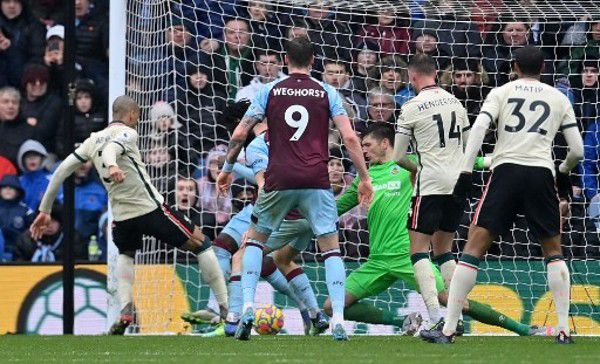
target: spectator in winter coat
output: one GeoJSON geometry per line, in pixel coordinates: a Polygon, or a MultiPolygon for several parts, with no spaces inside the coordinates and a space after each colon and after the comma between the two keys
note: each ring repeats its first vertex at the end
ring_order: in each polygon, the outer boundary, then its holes
{"type": "Polygon", "coordinates": [[[582,183],[583,191],[588,199],[591,199],[595,196],[600,193],[600,186],[599,182],[600,174],[600,118],[594,121],[589,123],[587,129],[584,133],[584,159],[582,163],[583,172],[582,183]]]}
{"type": "Polygon", "coordinates": [[[49,76],[48,70],[44,65],[38,64],[29,64],[24,71],[22,81],[22,87],[24,91],[24,96],[21,100],[21,115],[26,121],[30,125],[36,129],[36,140],[40,141],[48,151],[55,152],[56,137],[62,115],[62,102],[60,98],[49,92],[48,88],[49,76]]]}
{"type": "MultiPolygon", "coordinates": [[[[19,150],[18,158],[19,162],[19,167],[22,173],[20,180],[22,186],[25,191],[25,196],[24,201],[31,210],[36,211],[51,178],[51,174],[44,166],[44,162],[48,155],[47,151],[42,144],[34,140],[26,140],[19,150]]],[[[62,200],[62,195],[59,199],[62,200]]]]}
{"type": "Polygon", "coordinates": [[[8,261],[12,259],[12,257],[10,258],[5,257],[5,239],[3,235],[2,229],[0,227],[0,263],[8,261]]]}
{"type": "Polygon", "coordinates": [[[108,27],[108,21],[105,16],[100,12],[94,11],[89,0],[77,0],[75,4],[76,26],[76,55],[84,70],[86,70],[86,75],[94,80],[98,88],[103,93],[108,91],[108,40],[109,36],[108,27]]]}
{"type": "Polygon", "coordinates": [[[88,241],[91,235],[96,235],[99,218],[107,208],[108,200],[106,191],[95,175],[93,168],[92,162],[88,161],[80,166],[74,173],[75,189],[75,227],[83,241],[88,241]]]}
{"type": "MultiPolygon", "coordinates": [[[[107,123],[104,113],[101,113],[102,107],[98,105],[95,86],[92,80],[88,79],[78,79],[75,84],[75,111],[74,128],[73,132],[74,142],[76,146],[90,136],[91,133],[99,131],[106,127],[107,123]]],[[[63,143],[63,136],[65,131],[66,117],[61,123],[56,142],[56,152],[59,158],[65,158],[68,153],[63,143]]]]}
{"type": "Polygon", "coordinates": [[[4,260],[11,261],[14,253],[17,240],[22,233],[27,230],[33,219],[34,215],[33,211],[22,201],[25,195],[24,191],[16,175],[5,175],[0,181],[0,229],[3,233],[5,242],[4,245],[4,257],[0,256],[0,261],[4,260]]]}
{"type": "Polygon", "coordinates": [[[215,225],[221,227],[225,225],[229,220],[231,212],[231,195],[224,197],[219,195],[216,186],[216,179],[225,161],[226,149],[225,145],[218,145],[210,151],[206,159],[206,175],[199,180],[199,203],[202,213],[212,214],[215,219],[215,225]]]}
{"type": "Polygon", "coordinates": [[[266,3],[261,1],[248,1],[247,8],[248,17],[251,35],[251,43],[253,47],[258,47],[267,49],[273,51],[281,51],[283,48],[282,40],[285,36],[285,32],[283,28],[281,19],[277,19],[276,15],[271,11],[272,7],[266,3]]]}
{"type": "Polygon", "coordinates": [[[5,69],[0,69],[0,74],[2,70],[9,72],[2,75],[7,77],[7,84],[0,84],[0,87],[8,85],[18,87],[20,83],[24,65],[30,62],[40,62],[44,52],[44,41],[45,27],[36,19],[31,15],[27,7],[27,3],[21,0],[2,0],[0,3],[0,34],[0,63],[3,57],[5,61],[5,69]]]}
{"type": "Polygon", "coordinates": [[[19,91],[12,87],[0,88],[0,155],[10,160],[13,165],[17,165],[19,148],[25,140],[31,139],[35,137],[35,130],[31,125],[27,124],[20,114],[20,101],[21,97],[19,91]]]}
{"type": "Polygon", "coordinates": [[[410,34],[406,26],[400,26],[396,24],[396,17],[388,10],[377,11],[377,24],[364,24],[356,38],[355,44],[360,44],[368,41],[377,43],[381,51],[384,55],[393,54],[407,55],[409,51],[409,42],[410,34]]]}
{"type": "MultiPolygon", "coordinates": [[[[52,208],[51,221],[46,229],[42,238],[38,240],[33,239],[29,231],[24,232],[19,238],[16,244],[15,261],[46,262],[53,262],[62,260],[62,249],[65,244],[62,221],[62,209],[59,205],[52,208]]],[[[87,250],[85,244],[84,245],[76,231],[72,244],[75,259],[87,259],[87,250]]]]}
{"type": "Polygon", "coordinates": [[[574,107],[575,113],[578,118],[581,130],[586,130],[588,124],[593,122],[600,118],[600,84],[599,80],[600,68],[600,59],[582,61],[582,70],[580,75],[578,75],[580,80],[574,84],[575,88],[571,90],[574,94],[574,107]]]}
{"type": "Polygon", "coordinates": [[[353,72],[353,76],[351,80],[353,91],[361,94],[365,99],[369,87],[370,77],[372,77],[371,73],[373,73],[379,60],[379,46],[373,42],[368,41],[361,43],[357,46],[358,50],[354,58],[355,59],[353,72]]]}
{"type": "MultiPolygon", "coordinates": [[[[48,87],[50,92],[59,95],[63,94],[66,86],[66,82],[65,78],[66,74],[64,67],[64,50],[65,44],[64,40],[65,34],[65,29],[63,25],[55,25],[46,31],[46,45],[43,59],[43,63],[48,69],[50,77],[48,87]]],[[[84,77],[85,73],[79,61],[78,57],[76,57],[75,66],[76,77],[79,78],[84,77]]]]}
{"type": "Polygon", "coordinates": [[[342,60],[325,59],[323,63],[324,66],[323,81],[324,82],[332,86],[341,94],[345,101],[352,107],[354,116],[360,119],[366,119],[366,101],[362,95],[358,92],[354,92],[351,83],[349,70],[347,62],[342,60]]]}

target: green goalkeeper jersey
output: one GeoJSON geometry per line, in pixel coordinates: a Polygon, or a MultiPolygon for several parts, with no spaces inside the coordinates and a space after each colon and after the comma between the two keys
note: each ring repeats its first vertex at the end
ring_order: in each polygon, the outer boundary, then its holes
{"type": "MultiPolygon", "coordinates": [[[[410,172],[400,167],[395,162],[391,161],[383,164],[370,165],[368,172],[371,178],[374,191],[374,197],[368,212],[367,218],[369,233],[370,258],[376,258],[403,255],[408,255],[410,244],[407,226],[407,215],[410,208],[412,193],[412,187],[410,179],[410,172]]],[[[357,189],[359,180],[357,176],[352,184],[337,201],[338,216],[343,214],[359,204],[357,189]]]]}

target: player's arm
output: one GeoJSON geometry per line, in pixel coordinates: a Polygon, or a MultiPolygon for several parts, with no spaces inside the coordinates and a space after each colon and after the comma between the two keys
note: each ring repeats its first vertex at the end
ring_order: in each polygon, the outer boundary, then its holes
{"type": "Polygon", "coordinates": [[[30,231],[32,238],[36,240],[42,237],[46,228],[50,222],[50,214],[52,210],[52,206],[63,182],[67,178],[86,161],[83,158],[74,154],[70,154],[58,167],[53,174],[39,206],[39,210],[40,212],[30,227],[30,231]]]}
{"type": "Polygon", "coordinates": [[[366,206],[371,202],[373,195],[373,190],[370,178],[358,136],[352,128],[348,116],[344,114],[333,117],[333,121],[339,131],[347,151],[357,171],[360,181],[358,187],[359,199],[361,203],[366,206]]]}
{"type": "Polygon", "coordinates": [[[569,104],[567,115],[560,126],[568,146],[569,150],[565,159],[559,166],[559,171],[562,173],[567,174],[584,158],[584,151],[583,142],[580,131],[579,131],[572,107],[569,104]]]}
{"type": "Polygon", "coordinates": [[[417,173],[417,165],[407,157],[407,153],[412,136],[412,126],[409,120],[411,118],[406,118],[405,116],[410,114],[410,102],[403,104],[401,112],[396,123],[396,133],[394,143],[394,151],[393,158],[399,166],[413,173],[417,173]]]}
{"type": "Polygon", "coordinates": [[[358,183],[358,179],[355,179],[351,186],[338,198],[336,202],[338,214],[338,216],[341,216],[359,204],[357,187],[358,183]]]}
{"type": "Polygon", "coordinates": [[[126,152],[126,148],[122,142],[114,140],[109,142],[105,146],[102,151],[102,159],[103,163],[108,169],[109,178],[113,181],[117,183],[121,183],[125,178],[125,174],[120,168],[117,163],[117,159],[118,155],[126,152]]]}

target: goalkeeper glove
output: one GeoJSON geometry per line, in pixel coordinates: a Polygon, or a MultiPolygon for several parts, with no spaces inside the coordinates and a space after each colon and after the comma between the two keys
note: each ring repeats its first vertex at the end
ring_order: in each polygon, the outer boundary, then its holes
{"type": "Polygon", "coordinates": [[[470,192],[472,187],[472,173],[468,172],[461,172],[456,183],[454,187],[453,193],[453,197],[458,201],[462,201],[466,198],[470,196],[470,192]]]}

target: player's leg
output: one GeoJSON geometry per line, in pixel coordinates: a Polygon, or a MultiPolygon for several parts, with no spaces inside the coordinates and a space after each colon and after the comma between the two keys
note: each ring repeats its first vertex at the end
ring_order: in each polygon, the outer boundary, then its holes
{"type": "MultiPolygon", "coordinates": [[[[386,309],[361,301],[364,298],[376,296],[390,287],[397,279],[390,273],[390,269],[385,262],[378,260],[369,260],[351,273],[347,279],[346,285],[345,308],[344,314],[346,319],[364,323],[389,325],[400,327],[408,334],[412,334],[421,325],[421,317],[417,314],[412,314],[407,316],[403,316],[386,309]]],[[[331,301],[328,297],[324,305],[326,313],[331,313],[331,301]]]]}
{"type": "Polygon", "coordinates": [[[229,311],[225,321],[225,334],[228,336],[233,336],[235,332],[240,319],[242,315],[243,301],[242,289],[241,282],[242,260],[244,250],[241,247],[232,257],[231,266],[232,266],[230,279],[228,287],[229,291],[229,311]]]}
{"type": "Polygon", "coordinates": [[[438,230],[439,222],[442,216],[441,213],[442,206],[439,205],[439,196],[420,196],[413,198],[412,204],[412,215],[408,220],[408,229],[409,229],[411,261],[414,267],[415,276],[419,289],[428,311],[430,322],[435,324],[441,320],[440,304],[438,300],[434,274],[429,256],[431,241],[434,232],[438,230]]]}
{"type": "Polygon", "coordinates": [[[128,326],[133,322],[133,301],[134,271],[134,260],[135,250],[141,248],[142,244],[142,235],[137,228],[138,222],[142,217],[119,222],[114,222],[113,233],[113,240],[119,251],[116,267],[117,285],[117,293],[120,304],[120,316],[118,321],[111,326],[108,334],[115,335],[123,335],[128,326]]]}
{"type": "Polygon", "coordinates": [[[303,216],[305,216],[310,224],[312,230],[317,237],[317,242],[324,258],[326,281],[329,295],[331,299],[332,309],[332,316],[331,323],[333,336],[335,340],[346,340],[348,339],[343,326],[344,316],[345,284],[346,276],[344,264],[342,259],[339,245],[337,223],[338,219],[337,214],[337,208],[333,194],[331,190],[306,189],[307,190],[298,190],[300,198],[298,202],[298,207],[303,216]]]}
{"type": "Polygon", "coordinates": [[[261,191],[253,210],[251,220],[251,225],[247,233],[242,263],[242,277],[241,281],[244,304],[243,309],[243,315],[235,335],[236,339],[243,340],[249,340],[254,317],[254,299],[256,288],[262,268],[263,254],[264,246],[267,240],[273,231],[277,230],[287,212],[291,209],[295,207],[296,200],[293,191],[275,191],[267,192],[261,191]]]}
{"type": "Polygon", "coordinates": [[[561,219],[559,207],[559,201],[556,191],[554,178],[550,170],[545,168],[534,168],[531,174],[527,196],[524,197],[524,211],[527,222],[533,234],[540,240],[547,268],[548,285],[553,295],[558,321],[557,331],[559,332],[556,343],[571,343],[570,330],[568,323],[568,318],[570,302],[570,275],[568,267],[562,254],[561,241],[561,219]]]}
{"type": "Polygon", "coordinates": [[[437,264],[439,268],[444,281],[444,285],[447,291],[449,289],[450,283],[456,267],[456,262],[452,250],[455,234],[454,232],[438,231],[434,233],[432,238],[433,262],[437,264]]]}

